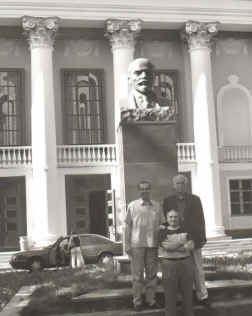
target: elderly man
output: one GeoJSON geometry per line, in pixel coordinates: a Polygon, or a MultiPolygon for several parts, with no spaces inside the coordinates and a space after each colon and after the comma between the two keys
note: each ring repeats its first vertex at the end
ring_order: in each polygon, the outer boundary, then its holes
{"type": "Polygon", "coordinates": [[[143,303],[142,298],[144,282],[144,272],[145,270],[146,285],[145,300],[148,308],[154,308],[158,307],[155,296],[157,277],[156,279],[158,264],[158,242],[159,228],[160,224],[164,222],[164,217],[162,212],[158,203],[150,199],[151,185],[149,181],[141,181],[138,185],[138,189],[140,198],[129,203],[125,223],[125,250],[131,260],[132,279],[133,289],[133,300],[134,308],[137,312],[143,308],[143,303]]]}
{"type": "Polygon", "coordinates": [[[203,267],[201,248],[203,247],[206,242],[206,238],[205,225],[204,215],[201,202],[199,197],[193,194],[187,193],[187,189],[188,179],[184,175],[180,174],[173,178],[173,185],[176,193],[164,199],[163,206],[163,210],[165,214],[171,209],[175,209],[179,212],[180,218],[181,223],[184,228],[186,232],[190,233],[194,242],[195,249],[193,251],[193,256],[195,265],[194,274],[194,279],[197,299],[202,303],[208,303],[208,294],[207,289],[205,285],[205,277],[203,267]]]}

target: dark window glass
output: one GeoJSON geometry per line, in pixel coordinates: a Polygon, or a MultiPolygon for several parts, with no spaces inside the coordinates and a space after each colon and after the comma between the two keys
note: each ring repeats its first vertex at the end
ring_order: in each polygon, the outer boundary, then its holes
{"type": "Polygon", "coordinates": [[[0,69],[0,146],[9,146],[22,145],[22,111],[22,95],[23,91],[22,86],[22,70],[6,70],[0,69]]]}
{"type": "Polygon", "coordinates": [[[245,191],[247,192],[243,192],[243,201],[246,202],[252,201],[252,191],[245,191]]]}
{"type": "Polygon", "coordinates": [[[252,203],[244,203],[244,214],[252,214],[252,203]]]}
{"type": "Polygon", "coordinates": [[[104,142],[104,131],[103,112],[102,112],[104,104],[103,89],[103,70],[91,70],[84,69],[82,70],[63,70],[63,89],[65,113],[66,133],[66,143],[75,145],[82,144],[100,144],[104,142]]]}
{"type": "Polygon", "coordinates": [[[233,204],[232,202],[231,207],[231,211],[232,215],[239,215],[240,213],[241,207],[240,209],[240,204],[239,203],[237,204],[233,204]]]}
{"type": "Polygon", "coordinates": [[[233,190],[238,190],[239,188],[239,182],[236,180],[230,180],[230,189],[233,190]]]}
{"type": "Polygon", "coordinates": [[[240,200],[240,196],[239,192],[231,192],[231,202],[239,202],[240,200]]]}
{"type": "Polygon", "coordinates": [[[230,189],[231,210],[231,214],[234,215],[252,214],[252,180],[250,179],[235,179],[229,181],[230,189]]]}

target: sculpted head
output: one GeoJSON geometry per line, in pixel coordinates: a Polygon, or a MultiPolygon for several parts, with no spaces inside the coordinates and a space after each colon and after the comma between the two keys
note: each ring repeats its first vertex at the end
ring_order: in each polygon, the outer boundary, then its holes
{"type": "Polygon", "coordinates": [[[140,93],[145,94],[147,94],[151,92],[154,78],[154,66],[150,61],[149,59],[145,58],[137,58],[130,63],[128,71],[128,75],[129,81],[133,88],[134,89],[140,93]]]}

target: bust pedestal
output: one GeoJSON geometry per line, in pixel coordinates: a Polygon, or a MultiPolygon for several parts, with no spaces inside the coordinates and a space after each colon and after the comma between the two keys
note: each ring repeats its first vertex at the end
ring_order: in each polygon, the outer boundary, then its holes
{"type": "Polygon", "coordinates": [[[172,122],[152,121],[133,121],[122,124],[123,149],[125,181],[126,201],[127,204],[138,197],[137,190],[137,184],[142,180],[149,180],[152,184],[152,197],[153,199],[162,203],[163,198],[172,192],[172,178],[177,172],[177,168],[176,141],[177,139],[176,124],[172,122]]]}

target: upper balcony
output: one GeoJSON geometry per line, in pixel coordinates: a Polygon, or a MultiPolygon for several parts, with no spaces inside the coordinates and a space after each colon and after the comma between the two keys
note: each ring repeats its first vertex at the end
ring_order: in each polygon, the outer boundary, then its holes
{"type": "MultiPolygon", "coordinates": [[[[118,164],[116,146],[113,144],[103,144],[101,145],[63,145],[57,146],[57,153],[58,167],[69,167],[92,166],[110,166],[118,164]]],[[[26,167],[30,168],[32,164],[32,150],[31,146],[16,146],[14,147],[0,147],[0,168],[15,168],[26,167]]],[[[252,146],[228,146],[219,148],[219,163],[245,163],[252,162],[252,146]]],[[[194,143],[177,143],[177,150],[178,162],[181,164],[196,163],[195,147],[194,143]]]]}

